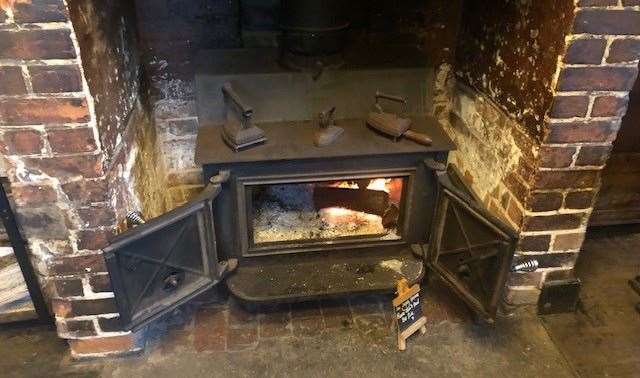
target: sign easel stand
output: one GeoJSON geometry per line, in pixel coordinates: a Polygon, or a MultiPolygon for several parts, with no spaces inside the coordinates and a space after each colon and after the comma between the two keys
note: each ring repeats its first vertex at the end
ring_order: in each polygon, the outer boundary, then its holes
{"type": "Polygon", "coordinates": [[[396,322],[398,334],[397,337],[398,347],[400,351],[406,350],[406,340],[418,330],[422,334],[426,334],[426,319],[423,315],[419,296],[420,286],[416,284],[410,287],[408,281],[403,278],[397,282],[397,297],[393,299],[393,304],[396,314],[396,322]]]}

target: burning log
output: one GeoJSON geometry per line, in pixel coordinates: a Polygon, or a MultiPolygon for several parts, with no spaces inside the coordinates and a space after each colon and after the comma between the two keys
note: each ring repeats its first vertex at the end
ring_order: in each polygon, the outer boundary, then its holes
{"type": "Polygon", "coordinates": [[[328,187],[323,187],[319,186],[314,189],[313,199],[314,197],[314,205],[317,210],[330,207],[342,207],[353,210],[383,216],[389,207],[389,194],[383,191],[375,190],[328,187]]]}

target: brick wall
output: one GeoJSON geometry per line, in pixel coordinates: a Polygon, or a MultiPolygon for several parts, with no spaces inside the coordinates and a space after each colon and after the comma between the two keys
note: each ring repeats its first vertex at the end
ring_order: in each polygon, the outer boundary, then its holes
{"type": "Polygon", "coordinates": [[[87,29],[77,20],[90,19],[96,25],[103,21],[104,9],[91,8],[89,3],[58,0],[32,0],[15,3],[15,8],[0,11],[0,144],[2,171],[8,175],[15,202],[18,220],[55,316],[59,335],[69,341],[73,355],[77,357],[126,353],[140,349],[139,335],[123,332],[116,325],[117,313],[101,250],[115,231],[122,214],[128,207],[139,208],[138,194],[117,184],[126,181],[126,187],[133,186],[128,178],[133,172],[140,148],[138,123],[144,108],[137,100],[137,75],[129,75],[114,81],[110,71],[101,76],[96,67],[110,70],[136,63],[107,59],[115,55],[126,56],[131,51],[123,51],[122,39],[115,39],[100,31],[87,29]],[[88,40],[95,42],[90,52],[84,51],[90,59],[102,59],[101,64],[81,60],[81,47],[86,49],[88,40]],[[85,12],[72,23],[69,10],[85,12]]]}
{"type": "MultiPolygon", "coordinates": [[[[451,162],[457,166],[488,208],[520,231],[520,240],[515,260],[536,257],[540,263],[540,269],[533,273],[514,274],[510,277],[506,299],[510,304],[528,304],[537,302],[539,291],[545,281],[570,275],[576,262],[600,183],[600,172],[605,165],[627,104],[629,92],[637,75],[640,37],[640,3],[636,1],[583,1],[578,1],[564,37],[556,33],[556,38],[564,39],[555,53],[555,70],[535,71],[536,80],[547,82],[547,88],[537,89],[541,99],[551,96],[546,107],[531,107],[528,118],[510,110],[514,103],[500,95],[511,90],[501,84],[501,75],[488,68],[474,77],[474,70],[483,70],[483,66],[465,72],[464,65],[455,67],[458,78],[454,79],[453,68],[447,64],[442,65],[437,74],[434,112],[460,148],[451,155],[451,162]]],[[[497,42],[471,43],[482,56],[490,46],[502,46],[505,38],[496,33],[497,42]]],[[[461,43],[468,54],[471,49],[463,26],[458,43],[458,56],[461,43]]],[[[520,78],[521,88],[528,88],[527,80],[533,80],[531,73],[520,78]]],[[[516,70],[501,58],[502,70],[516,70]]],[[[513,40],[508,47],[513,50],[518,42],[513,40]]],[[[538,29],[538,25],[528,24],[529,28],[538,29]]],[[[531,50],[529,45],[518,51],[531,50]]],[[[511,64],[517,64],[519,59],[512,59],[511,64]]],[[[492,22],[485,17],[482,22],[492,22]]]]}
{"type": "Polygon", "coordinates": [[[567,51],[559,65],[553,103],[545,120],[545,131],[540,148],[535,174],[530,184],[530,193],[523,222],[519,256],[535,256],[541,263],[542,271],[534,274],[520,274],[511,292],[511,298],[515,303],[535,301],[541,282],[551,274],[555,277],[571,273],[583,241],[586,228],[600,185],[600,174],[607,161],[628,102],[628,95],[637,76],[640,53],[640,2],[636,0],[579,0],[571,33],[567,37],[567,51]]]}

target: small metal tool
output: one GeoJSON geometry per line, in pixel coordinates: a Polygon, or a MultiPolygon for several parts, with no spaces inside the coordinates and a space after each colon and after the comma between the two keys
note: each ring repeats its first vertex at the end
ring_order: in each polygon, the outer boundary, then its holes
{"type": "Polygon", "coordinates": [[[335,125],[334,116],[336,108],[334,105],[334,107],[319,113],[319,129],[314,135],[314,144],[319,147],[327,146],[335,142],[343,133],[344,129],[339,127],[335,125]]]}

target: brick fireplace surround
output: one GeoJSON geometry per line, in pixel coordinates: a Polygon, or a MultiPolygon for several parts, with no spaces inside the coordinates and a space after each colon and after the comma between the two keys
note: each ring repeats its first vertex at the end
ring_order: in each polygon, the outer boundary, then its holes
{"type": "MultiPolygon", "coordinates": [[[[183,202],[200,189],[200,171],[192,159],[197,120],[187,84],[171,76],[161,52],[152,49],[159,25],[151,33],[136,26],[132,11],[114,1],[103,2],[48,0],[5,0],[0,16],[0,142],[3,176],[8,175],[19,221],[55,317],[60,338],[68,339],[73,356],[77,358],[121,354],[144,348],[144,335],[121,332],[101,249],[122,225],[125,212],[140,209],[150,218],[183,202]]],[[[524,84],[519,88],[506,89],[488,73],[474,72],[443,58],[434,75],[434,113],[460,149],[450,157],[488,208],[521,231],[517,257],[535,255],[543,267],[536,272],[512,275],[506,295],[507,302],[515,305],[536,303],[543,281],[571,273],[582,243],[603,168],[627,106],[628,94],[637,77],[640,48],[640,0],[578,0],[565,8],[555,4],[558,17],[568,27],[546,28],[556,35],[555,55],[545,58],[551,65],[549,78],[516,73],[527,64],[500,54],[491,55],[492,67],[503,66],[507,76],[524,84]],[[509,97],[537,80],[545,83],[546,90],[528,113],[528,107],[509,97]]],[[[142,24],[146,17],[164,20],[156,14],[159,2],[137,15],[142,24]]],[[[526,30],[533,41],[545,28],[526,30]]],[[[136,1],[138,8],[148,6],[147,0],[136,1]]]]}

